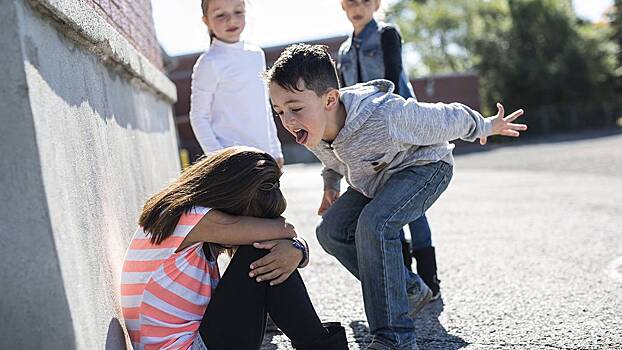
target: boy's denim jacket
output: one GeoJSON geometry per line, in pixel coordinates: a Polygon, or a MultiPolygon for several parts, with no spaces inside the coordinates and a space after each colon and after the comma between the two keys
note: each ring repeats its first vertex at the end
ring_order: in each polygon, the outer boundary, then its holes
{"type": "MultiPolygon", "coordinates": [[[[360,63],[361,82],[366,82],[372,80],[385,78],[384,54],[382,49],[381,38],[383,32],[389,25],[385,23],[376,21],[372,19],[356,38],[352,33],[341,45],[339,51],[339,61],[337,65],[338,70],[343,78],[343,82],[345,86],[350,86],[359,82],[357,75],[358,64],[360,63]]],[[[402,68],[399,81],[399,91],[401,96],[405,98],[416,97],[407,75],[402,68]]]]}
{"type": "Polygon", "coordinates": [[[340,99],[346,110],[345,124],[331,144],[323,141],[317,146],[309,149],[323,162],[324,189],[339,190],[340,179],[344,176],[351,187],[369,198],[373,198],[376,193],[392,175],[409,167],[441,161],[453,164],[452,150],[455,146],[447,142],[459,138],[471,142],[482,136],[489,136],[492,132],[491,118],[484,119],[479,113],[464,105],[458,103],[446,104],[421,103],[411,98],[406,100],[400,96],[392,93],[394,86],[392,82],[385,80],[375,80],[366,83],[358,84],[340,90],[340,99]]]}

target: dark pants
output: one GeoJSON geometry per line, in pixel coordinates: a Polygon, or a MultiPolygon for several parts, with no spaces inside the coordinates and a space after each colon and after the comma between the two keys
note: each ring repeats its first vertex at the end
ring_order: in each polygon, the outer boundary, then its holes
{"type": "MultiPolygon", "coordinates": [[[[409,271],[412,271],[412,261],[413,255],[410,249],[418,250],[432,247],[431,236],[431,231],[427,219],[425,215],[408,224],[411,235],[411,242],[406,241],[404,230],[400,230],[400,237],[402,244],[402,252],[405,265],[409,271]]],[[[421,268],[422,261],[417,261],[418,268],[421,268]]]]}
{"type": "Polygon", "coordinates": [[[276,286],[270,286],[268,282],[258,282],[249,276],[250,264],[266,255],[269,251],[257,249],[251,246],[240,246],[214,292],[199,328],[200,335],[209,350],[233,349],[237,350],[260,349],[263,337],[267,312],[280,329],[296,344],[313,344],[328,335],[315,311],[298,271],[294,271],[286,281],[276,286]]]}
{"type": "Polygon", "coordinates": [[[412,249],[421,249],[433,246],[432,245],[431,238],[431,231],[427,219],[425,215],[412,222],[408,224],[411,234],[412,249]]]}

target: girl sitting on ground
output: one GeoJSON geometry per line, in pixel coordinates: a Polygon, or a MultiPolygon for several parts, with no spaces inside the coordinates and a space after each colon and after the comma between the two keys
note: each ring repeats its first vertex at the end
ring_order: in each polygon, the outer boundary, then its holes
{"type": "Polygon", "coordinates": [[[275,159],[266,152],[247,147],[231,147],[211,154],[186,170],[178,179],[147,201],[140,216],[138,228],[127,251],[123,269],[121,292],[124,318],[135,349],[259,349],[262,342],[267,312],[290,340],[296,349],[347,349],[344,328],[337,324],[322,324],[312,305],[303,282],[296,268],[308,264],[307,244],[298,238],[293,226],[280,217],[287,205],[279,187],[280,169],[275,159]],[[226,248],[234,253],[230,264],[221,279],[216,258],[226,248]]]}

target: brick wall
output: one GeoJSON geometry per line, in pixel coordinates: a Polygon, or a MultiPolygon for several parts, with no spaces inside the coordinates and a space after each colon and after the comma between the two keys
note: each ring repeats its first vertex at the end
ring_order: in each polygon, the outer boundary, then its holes
{"type": "Polygon", "coordinates": [[[152,10],[150,0],[84,0],[90,5],[101,15],[105,18],[127,39],[133,44],[135,48],[151,61],[158,68],[163,69],[161,53],[156,37],[152,14],[152,10]]]}
{"type": "Polygon", "coordinates": [[[457,73],[451,74],[423,77],[411,80],[417,99],[423,102],[442,102],[446,103],[459,102],[479,111],[481,107],[479,88],[479,76],[474,73],[457,73]]]}

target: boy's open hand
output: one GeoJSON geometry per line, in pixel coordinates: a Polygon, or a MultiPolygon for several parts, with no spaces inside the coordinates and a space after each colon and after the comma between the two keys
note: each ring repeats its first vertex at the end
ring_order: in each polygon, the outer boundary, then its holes
{"type": "Polygon", "coordinates": [[[339,198],[340,192],[335,190],[324,190],[322,201],[317,213],[321,216],[330,208],[335,201],[339,198]]]}
{"type": "Polygon", "coordinates": [[[253,244],[254,247],[260,249],[267,249],[271,251],[262,258],[252,263],[251,262],[249,276],[256,279],[257,282],[270,281],[270,285],[276,285],[285,281],[298,267],[303,257],[302,252],[293,246],[291,240],[285,239],[274,240],[256,243],[253,244]]]}
{"type": "MultiPolygon", "coordinates": [[[[525,113],[521,108],[508,116],[504,118],[504,108],[501,103],[497,103],[498,112],[497,115],[493,116],[492,127],[493,135],[500,135],[514,137],[519,137],[520,135],[519,131],[527,131],[527,124],[517,124],[512,122],[525,113]]],[[[480,144],[485,145],[487,141],[487,137],[485,136],[480,138],[480,144]]]]}

